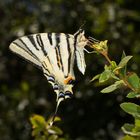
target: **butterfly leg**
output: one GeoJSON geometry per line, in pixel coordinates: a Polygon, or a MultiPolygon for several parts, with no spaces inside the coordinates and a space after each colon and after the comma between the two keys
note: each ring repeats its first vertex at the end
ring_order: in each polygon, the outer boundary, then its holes
{"type": "Polygon", "coordinates": [[[92,53],[96,53],[96,51],[90,51],[92,52],[88,51],[85,47],[84,50],[84,51],[90,54],[92,53]]]}

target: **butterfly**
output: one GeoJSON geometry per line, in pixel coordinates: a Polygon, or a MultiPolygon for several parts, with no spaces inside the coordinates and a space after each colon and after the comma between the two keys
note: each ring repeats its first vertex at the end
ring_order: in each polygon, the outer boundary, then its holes
{"type": "Polygon", "coordinates": [[[88,43],[88,39],[85,37],[83,29],[79,29],[75,34],[55,33],[40,33],[24,36],[12,42],[9,47],[11,51],[12,51],[30,62],[37,66],[42,70],[44,75],[52,86],[57,96],[56,99],[57,103],[56,112],[61,101],[71,97],[73,95],[72,86],[73,88],[73,83],[75,80],[74,70],[73,70],[75,59],[76,59],[78,70],[83,74],[85,73],[86,63],[85,65],[84,48],[88,43]]]}

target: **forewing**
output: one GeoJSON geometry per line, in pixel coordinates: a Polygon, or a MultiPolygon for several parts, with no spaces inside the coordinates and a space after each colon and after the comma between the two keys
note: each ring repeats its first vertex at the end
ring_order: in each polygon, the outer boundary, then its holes
{"type": "Polygon", "coordinates": [[[45,50],[45,48],[42,43],[41,36],[46,36],[46,33],[41,33],[43,34],[36,34],[22,37],[12,42],[9,47],[11,51],[12,51],[25,59],[40,67],[42,67],[42,64],[41,63],[43,59],[47,54],[47,50],[45,50]]]}
{"type": "Polygon", "coordinates": [[[81,71],[84,75],[86,66],[85,61],[84,52],[84,48],[87,43],[87,40],[84,35],[84,30],[80,28],[74,35],[75,40],[74,47],[75,45],[76,55],[76,59],[78,68],[80,71],[80,73],[81,71]]]}
{"type": "Polygon", "coordinates": [[[85,72],[86,65],[85,60],[84,51],[82,46],[80,49],[80,47],[76,49],[76,60],[78,68],[83,75],[85,72]]]}
{"type": "Polygon", "coordinates": [[[73,65],[75,64],[73,64],[75,56],[74,53],[74,37],[72,35],[68,34],[61,34],[60,38],[59,36],[60,42],[58,46],[57,46],[59,50],[60,58],[61,60],[60,61],[62,64],[62,70],[64,74],[65,78],[66,77],[70,75],[73,75],[73,65]]]}
{"type": "Polygon", "coordinates": [[[73,72],[74,52],[74,39],[73,35],[61,33],[37,33],[39,34],[35,34],[22,37],[14,41],[10,44],[10,49],[17,54],[31,62],[36,65],[42,68],[43,68],[43,73],[46,68],[45,73],[46,73],[52,76],[54,76],[58,83],[63,84],[64,82],[64,78],[68,77],[69,75],[74,76],[73,72]],[[43,62],[45,65],[45,67],[44,68],[43,62]],[[46,71],[47,69],[47,73],[46,71]]]}

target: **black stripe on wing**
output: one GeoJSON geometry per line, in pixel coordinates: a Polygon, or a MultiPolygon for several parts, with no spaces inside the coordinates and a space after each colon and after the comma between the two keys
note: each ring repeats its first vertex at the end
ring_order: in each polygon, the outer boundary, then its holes
{"type": "Polygon", "coordinates": [[[55,50],[57,62],[58,67],[61,68],[60,60],[59,51],[57,47],[55,47],[55,50]]]}
{"type": "Polygon", "coordinates": [[[76,51],[77,39],[79,34],[83,32],[83,29],[79,29],[74,35],[74,48],[76,51]]]}
{"type": "Polygon", "coordinates": [[[47,72],[44,72],[44,75],[47,77],[51,76],[48,74],[48,70],[47,72]]]}
{"type": "MultiPolygon", "coordinates": [[[[33,65],[42,70],[42,67],[36,64],[27,58],[20,55],[19,53],[15,52],[16,54],[24,59],[33,65]]],[[[31,54],[30,55],[28,51],[23,48],[18,44],[15,42],[12,43],[19,47],[23,49],[27,54],[28,52],[28,56],[29,55],[35,59],[37,58],[34,58],[31,54]]]]}
{"type": "Polygon", "coordinates": [[[17,40],[21,43],[24,47],[23,47],[17,43],[19,43],[13,42],[16,45],[23,49],[25,52],[27,52],[29,55],[32,56],[33,58],[37,60],[40,61],[39,58],[32,51],[28,46],[21,38],[17,40]],[[25,48],[24,48],[25,47],[25,48]],[[26,50],[27,49],[27,50],[26,50]]]}
{"type": "Polygon", "coordinates": [[[56,43],[56,47],[58,51],[59,59],[59,61],[57,58],[57,62],[60,63],[62,70],[63,72],[64,70],[63,63],[62,62],[62,58],[60,50],[61,45],[60,47],[60,40],[61,42],[60,37],[60,33],[56,33],[55,35],[56,43]]]}
{"type": "Polygon", "coordinates": [[[59,89],[59,88],[58,84],[55,83],[53,87],[54,91],[58,91],[59,89]]]}
{"type": "Polygon", "coordinates": [[[43,65],[41,66],[48,72],[44,72],[45,77],[46,76],[49,76],[50,73],[47,68],[43,65]]]}
{"type": "Polygon", "coordinates": [[[52,33],[47,33],[47,35],[50,45],[52,45],[52,33]]]}
{"type": "Polygon", "coordinates": [[[56,83],[55,82],[55,78],[54,77],[50,75],[47,80],[48,80],[48,82],[56,83]]]}
{"type": "MultiPolygon", "coordinates": [[[[55,78],[47,73],[45,72],[44,71],[44,76],[47,78],[48,82],[52,84],[53,88],[55,86],[53,86],[55,83],[55,78]]],[[[56,88],[55,90],[57,90],[56,88]]]]}
{"type": "Polygon", "coordinates": [[[47,53],[45,49],[44,50],[45,44],[44,46],[43,41],[40,34],[37,34],[36,36],[37,42],[41,49],[44,55],[47,56],[47,53]]]}
{"type": "Polygon", "coordinates": [[[34,37],[33,39],[33,35],[26,36],[28,37],[28,38],[32,44],[36,49],[36,50],[40,50],[39,49],[36,43],[34,37]]]}
{"type": "MultiPolygon", "coordinates": [[[[66,36],[67,48],[69,56],[68,57],[68,73],[70,73],[70,69],[71,61],[71,53],[70,44],[69,37],[70,39],[69,34],[66,34],[66,36]]],[[[67,75],[68,75],[68,74],[67,73],[67,75]]]]}
{"type": "Polygon", "coordinates": [[[65,91],[65,98],[71,98],[73,95],[73,93],[69,91],[65,91]]]}
{"type": "Polygon", "coordinates": [[[65,99],[65,94],[63,92],[59,92],[58,98],[58,102],[60,99],[65,99]]]}
{"type": "Polygon", "coordinates": [[[42,66],[50,75],[50,70],[49,72],[47,65],[43,60],[42,65],[42,66]]]}

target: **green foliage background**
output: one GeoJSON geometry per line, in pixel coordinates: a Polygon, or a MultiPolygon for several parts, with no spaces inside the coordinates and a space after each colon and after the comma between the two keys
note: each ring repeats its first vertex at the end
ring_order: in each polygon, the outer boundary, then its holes
{"type": "MultiPolygon", "coordinates": [[[[47,119],[53,114],[55,107],[55,94],[40,70],[39,70],[27,62],[10,52],[8,48],[10,43],[15,39],[26,34],[29,34],[41,32],[54,32],[75,33],[84,22],[87,21],[84,27],[87,37],[90,36],[100,40],[109,40],[109,51],[112,58],[118,62],[119,62],[124,49],[127,55],[133,55],[133,58],[128,69],[137,72],[139,76],[140,66],[140,19],[140,1],[136,0],[113,0],[115,1],[107,0],[106,1],[100,0],[70,0],[72,1],[61,0],[0,0],[0,18],[1,16],[0,25],[1,25],[0,32],[0,140],[28,140],[32,139],[31,134],[31,126],[29,122],[29,118],[31,115],[36,113],[42,115],[47,119]]],[[[58,114],[62,119],[62,122],[58,124],[64,132],[66,136],[73,140],[117,140],[122,134],[120,127],[126,122],[131,122],[133,119],[124,113],[119,106],[120,103],[127,99],[125,97],[126,90],[116,91],[115,94],[105,95],[99,93],[102,87],[98,87],[98,84],[89,83],[89,82],[93,76],[101,72],[105,63],[105,59],[98,55],[94,54],[90,55],[86,54],[87,69],[84,77],[75,67],[77,82],[74,88],[75,96],[70,100],[63,102],[60,106],[58,114]]]]}

